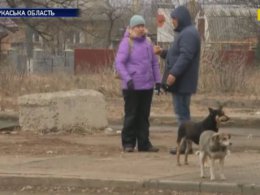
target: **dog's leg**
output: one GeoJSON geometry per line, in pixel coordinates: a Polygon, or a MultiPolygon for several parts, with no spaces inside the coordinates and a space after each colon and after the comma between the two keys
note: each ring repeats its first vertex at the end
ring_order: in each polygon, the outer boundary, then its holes
{"type": "Polygon", "coordinates": [[[186,144],[185,157],[185,164],[188,165],[188,157],[189,151],[190,151],[192,146],[191,145],[191,141],[190,140],[186,140],[186,144]]]}
{"type": "Polygon", "coordinates": [[[215,180],[215,170],[214,172],[215,164],[215,160],[214,159],[210,159],[210,180],[215,180]]]}
{"type": "Polygon", "coordinates": [[[223,171],[224,167],[224,158],[223,158],[219,160],[220,166],[220,176],[221,180],[225,180],[226,179],[223,171]]]}
{"type": "Polygon", "coordinates": [[[205,152],[201,151],[199,151],[199,161],[200,163],[201,175],[200,174],[201,178],[204,178],[205,177],[204,170],[204,165],[206,157],[205,152]]]}
{"type": "Polygon", "coordinates": [[[177,165],[180,166],[181,166],[180,159],[180,147],[183,143],[185,140],[185,138],[182,138],[180,143],[177,142],[176,155],[177,161],[177,165]]]}
{"type": "Polygon", "coordinates": [[[177,165],[180,166],[181,166],[180,161],[180,143],[177,143],[176,152],[177,165]]]}
{"type": "Polygon", "coordinates": [[[204,164],[205,168],[209,168],[210,167],[208,161],[206,157],[205,162],[204,164]]]}

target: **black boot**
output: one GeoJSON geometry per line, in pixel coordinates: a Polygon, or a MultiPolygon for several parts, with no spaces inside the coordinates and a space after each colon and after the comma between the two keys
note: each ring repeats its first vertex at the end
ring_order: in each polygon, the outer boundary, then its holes
{"type": "Polygon", "coordinates": [[[140,152],[158,152],[159,150],[159,148],[155,147],[151,145],[151,146],[148,147],[143,149],[142,148],[137,150],[140,152]]]}

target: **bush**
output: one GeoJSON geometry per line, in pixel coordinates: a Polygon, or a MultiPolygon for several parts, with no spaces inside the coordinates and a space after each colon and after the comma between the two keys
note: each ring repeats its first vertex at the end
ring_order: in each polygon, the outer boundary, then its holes
{"type": "Polygon", "coordinates": [[[199,91],[203,93],[209,93],[207,92],[214,93],[244,93],[242,94],[250,93],[253,91],[255,91],[254,86],[249,86],[249,82],[252,78],[252,70],[253,68],[246,64],[244,56],[239,55],[229,56],[228,58],[217,48],[212,48],[208,49],[202,49],[201,63],[200,68],[199,91]]]}
{"type": "Polygon", "coordinates": [[[255,56],[257,64],[258,66],[260,63],[260,42],[259,40],[256,46],[255,52],[255,56]]]}

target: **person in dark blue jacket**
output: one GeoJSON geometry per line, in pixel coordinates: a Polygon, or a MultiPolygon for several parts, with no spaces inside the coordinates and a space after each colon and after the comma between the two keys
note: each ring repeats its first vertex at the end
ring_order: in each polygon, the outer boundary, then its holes
{"type": "MultiPolygon", "coordinates": [[[[163,78],[164,88],[168,91],[172,93],[173,101],[174,111],[178,120],[179,125],[185,121],[190,120],[190,102],[192,94],[196,93],[198,82],[199,69],[200,53],[200,35],[195,27],[192,23],[190,14],[187,8],[183,6],[178,6],[171,14],[172,22],[174,27],[174,31],[178,33],[173,42],[168,50],[163,50],[159,47],[154,48],[156,54],[160,54],[160,56],[166,60],[165,70],[163,78]]],[[[177,150],[174,149],[169,152],[175,154],[177,150]]],[[[181,151],[183,152],[186,148],[182,147],[181,151]]]]}

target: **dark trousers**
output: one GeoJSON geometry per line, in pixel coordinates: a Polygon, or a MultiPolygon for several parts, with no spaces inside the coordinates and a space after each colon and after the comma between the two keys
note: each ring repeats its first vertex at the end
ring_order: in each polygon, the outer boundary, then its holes
{"type": "Polygon", "coordinates": [[[138,150],[144,150],[150,147],[151,145],[149,138],[149,125],[150,127],[149,121],[150,111],[152,100],[153,93],[153,89],[148,90],[123,90],[124,103],[124,112],[125,112],[123,128],[121,133],[122,145],[124,147],[135,147],[137,142],[138,150]]]}
{"type": "MultiPolygon", "coordinates": [[[[190,108],[191,94],[180,94],[176,93],[178,94],[172,94],[172,98],[173,102],[174,110],[175,113],[177,118],[178,126],[180,126],[180,124],[186,121],[189,121],[191,117],[190,116],[190,108]]],[[[180,147],[180,149],[182,152],[186,150],[186,140],[185,143],[184,141],[180,147]]]]}

